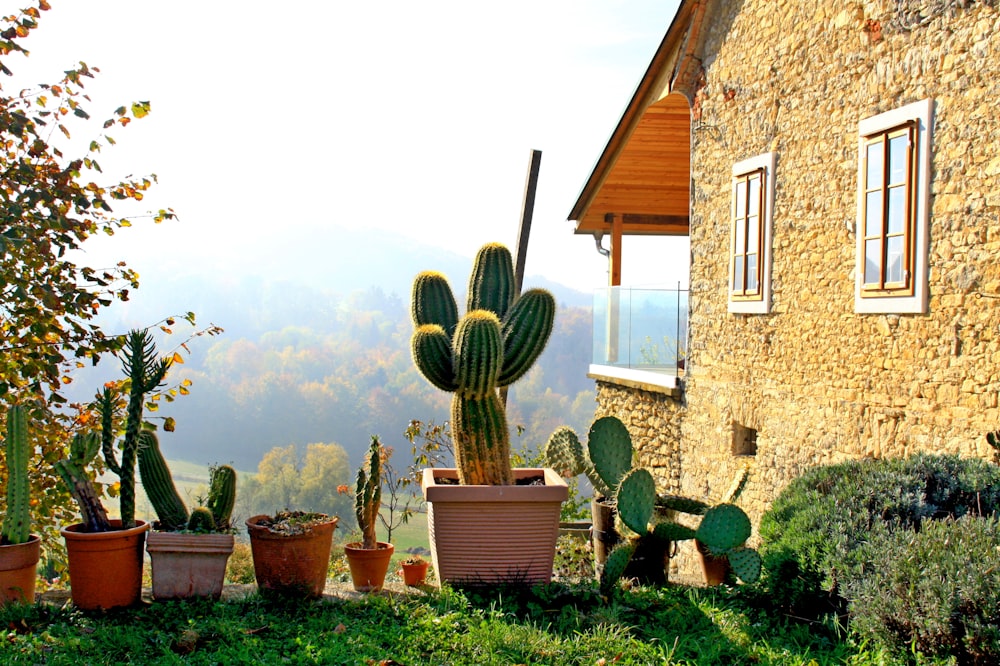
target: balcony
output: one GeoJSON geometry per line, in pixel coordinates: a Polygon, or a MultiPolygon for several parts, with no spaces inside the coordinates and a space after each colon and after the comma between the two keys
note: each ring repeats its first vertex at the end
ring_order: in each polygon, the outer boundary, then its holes
{"type": "Polygon", "coordinates": [[[588,374],[593,378],[652,390],[679,389],[678,378],[683,375],[686,352],[688,302],[688,289],[676,289],[658,289],[619,287],[602,288],[595,291],[593,311],[593,361],[588,374]]]}

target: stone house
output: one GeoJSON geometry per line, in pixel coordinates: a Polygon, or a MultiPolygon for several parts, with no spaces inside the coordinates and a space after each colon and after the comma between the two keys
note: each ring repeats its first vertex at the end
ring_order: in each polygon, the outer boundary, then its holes
{"type": "MultiPolygon", "coordinates": [[[[664,489],[710,500],[722,496],[744,467],[752,472],[740,502],[755,522],[784,485],[811,466],[852,458],[902,456],[922,450],[992,458],[984,435],[1000,427],[1000,119],[1000,11],[997,0],[684,0],[570,214],[577,234],[594,234],[599,244],[610,239],[611,284],[619,288],[623,234],[690,236],[690,289],[685,307],[687,344],[682,371],[663,374],[598,358],[590,370],[598,388],[598,416],[613,414],[624,420],[664,489]]],[[[606,325],[615,329],[621,294],[609,289],[606,325]]],[[[595,348],[617,337],[598,332],[595,348]]]]}

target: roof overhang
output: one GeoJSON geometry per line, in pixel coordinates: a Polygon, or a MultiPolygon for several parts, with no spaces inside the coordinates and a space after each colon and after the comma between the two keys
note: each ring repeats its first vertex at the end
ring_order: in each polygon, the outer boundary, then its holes
{"type": "Polygon", "coordinates": [[[691,115],[687,89],[677,87],[676,83],[687,67],[707,0],[681,0],[677,13],[623,115],[596,164],[568,218],[576,223],[575,234],[610,233],[613,217],[620,217],[622,234],[688,235],[690,202],[690,137],[691,115]]]}

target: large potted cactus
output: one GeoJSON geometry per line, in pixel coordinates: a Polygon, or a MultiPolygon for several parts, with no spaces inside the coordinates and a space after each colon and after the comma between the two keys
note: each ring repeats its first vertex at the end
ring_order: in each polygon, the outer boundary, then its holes
{"type": "Polygon", "coordinates": [[[148,537],[146,548],[151,560],[152,592],[154,599],[161,600],[203,597],[219,600],[222,591],[227,562],[233,550],[234,540],[231,518],[236,496],[236,472],[228,465],[211,467],[208,496],[203,504],[189,511],[177,491],[168,466],[160,450],[157,436],[152,431],[142,431],[139,436],[138,465],[144,490],[158,517],[148,537]]]}
{"type": "Polygon", "coordinates": [[[141,601],[141,579],[145,533],[151,527],[147,522],[135,519],[135,473],[146,395],[161,385],[170,366],[170,359],[156,357],[155,345],[148,330],[132,330],[126,337],[122,354],[122,362],[128,394],[120,463],[115,453],[116,417],[120,396],[115,386],[106,386],[99,396],[97,408],[101,418],[101,433],[77,433],[71,442],[68,457],[56,462],[55,466],[77,503],[83,520],[60,530],[66,543],[72,601],[77,607],[91,610],[130,606],[141,601]],[[108,468],[120,477],[120,519],[109,519],[94,485],[95,472],[86,468],[96,457],[100,448],[108,468]]]}
{"type": "Polygon", "coordinates": [[[30,533],[30,492],[28,475],[31,450],[27,429],[26,407],[16,404],[8,410],[5,443],[6,462],[8,471],[5,515],[2,528],[2,541],[0,547],[0,606],[12,603],[34,603],[36,572],[40,551],[40,537],[30,533]]]}
{"type": "Polygon", "coordinates": [[[556,301],[546,290],[532,289],[517,295],[510,252],[502,245],[494,243],[483,246],[476,256],[469,282],[466,313],[459,317],[456,299],[445,276],[435,271],[422,272],[414,280],[411,307],[415,330],[410,344],[415,364],[431,385],[452,393],[451,420],[456,469],[424,469],[421,486],[428,506],[428,524],[433,564],[439,582],[474,584],[548,582],[551,578],[561,503],[569,496],[565,481],[551,469],[512,469],[506,408],[497,391],[523,377],[541,353],[552,330],[556,301]]]}
{"type": "Polygon", "coordinates": [[[364,462],[358,469],[355,491],[355,513],[362,538],[360,542],[345,543],[344,549],[348,562],[355,590],[361,592],[381,591],[394,550],[393,544],[376,540],[376,526],[381,505],[382,468],[385,451],[377,436],[373,436],[369,450],[364,462]]]}

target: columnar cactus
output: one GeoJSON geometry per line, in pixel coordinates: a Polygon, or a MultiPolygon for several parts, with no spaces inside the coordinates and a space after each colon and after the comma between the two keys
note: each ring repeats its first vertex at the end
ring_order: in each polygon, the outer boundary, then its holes
{"type": "Polygon", "coordinates": [[[230,529],[232,511],[235,504],[236,474],[232,467],[225,465],[211,468],[209,493],[206,505],[195,508],[189,513],[175,486],[168,465],[159,448],[158,438],[152,431],[144,430],[139,433],[138,465],[144,489],[157,515],[159,530],[168,531],[216,532],[230,529]]]}
{"type": "Polygon", "coordinates": [[[415,365],[435,387],[453,393],[451,420],[456,462],[460,483],[476,485],[508,485],[514,483],[505,409],[497,394],[497,388],[508,386],[524,375],[542,352],[551,333],[555,311],[555,300],[549,292],[535,288],[516,296],[511,254],[503,245],[492,243],[482,247],[476,257],[469,283],[466,315],[459,318],[453,291],[442,273],[430,271],[419,274],[413,284],[411,312],[415,328],[411,343],[415,365]]]}
{"type": "Polygon", "coordinates": [[[120,477],[120,503],[122,527],[127,530],[135,526],[135,470],[144,403],[146,394],[161,385],[170,365],[169,358],[157,359],[154,342],[148,330],[132,330],[126,337],[122,366],[129,380],[129,391],[121,463],[117,461],[114,450],[112,423],[113,407],[116,397],[112,388],[105,388],[100,401],[100,410],[102,418],[102,449],[108,468],[120,477]]]}
{"type": "Polygon", "coordinates": [[[373,436],[365,464],[361,465],[358,470],[355,492],[355,511],[359,528],[362,534],[362,548],[372,550],[377,548],[376,525],[381,505],[382,467],[382,447],[377,436],[373,436]]]}
{"type": "Polygon", "coordinates": [[[54,463],[55,468],[76,501],[81,513],[82,522],[86,532],[104,532],[110,530],[111,526],[105,509],[100,501],[91,477],[86,473],[86,468],[96,456],[101,446],[101,439],[97,433],[76,433],[70,443],[68,457],[54,463]]]}
{"type": "Polygon", "coordinates": [[[23,406],[15,405],[10,408],[7,414],[7,429],[5,442],[6,458],[8,471],[7,488],[7,509],[2,528],[2,542],[9,545],[26,543],[30,537],[30,493],[28,471],[31,449],[28,438],[26,410],[23,406]]]}

